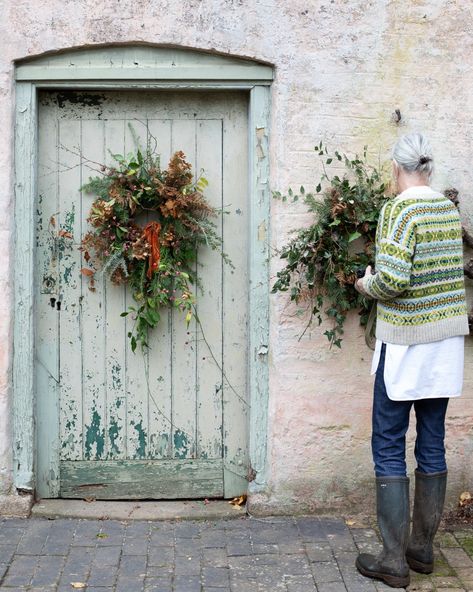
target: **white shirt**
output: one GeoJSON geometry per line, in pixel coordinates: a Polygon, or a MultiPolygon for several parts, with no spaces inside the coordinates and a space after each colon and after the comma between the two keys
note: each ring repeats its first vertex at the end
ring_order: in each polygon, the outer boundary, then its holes
{"type": "MultiPolygon", "coordinates": [[[[457,336],[434,342],[414,345],[402,345],[386,343],[386,351],[384,373],[384,380],[388,397],[392,400],[399,401],[446,397],[456,397],[461,395],[463,383],[464,355],[464,336],[457,336]]],[[[380,358],[382,342],[377,340],[371,368],[371,375],[376,372],[380,358]]]]}

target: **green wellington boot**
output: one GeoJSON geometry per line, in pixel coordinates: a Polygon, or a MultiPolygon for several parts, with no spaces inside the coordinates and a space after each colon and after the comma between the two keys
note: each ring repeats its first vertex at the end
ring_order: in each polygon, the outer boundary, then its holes
{"type": "Polygon", "coordinates": [[[377,519],[383,545],[383,551],[377,556],[364,553],[359,555],[356,561],[356,566],[359,572],[364,576],[381,580],[391,587],[398,588],[405,587],[410,583],[409,568],[405,556],[409,534],[409,478],[394,476],[392,477],[382,477],[376,479],[377,504],[377,519]]]}
{"type": "Polygon", "coordinates": [[[444,504],[447,479],[447,471],[437,473],[427,474],[416,471],[415,476],[415,491],[412,526],[412,530],[406,553],[406,558],[409,565],[414,571],[425,574],[431,574],[434,566],[433,541],[441,520],[444,504]]]}

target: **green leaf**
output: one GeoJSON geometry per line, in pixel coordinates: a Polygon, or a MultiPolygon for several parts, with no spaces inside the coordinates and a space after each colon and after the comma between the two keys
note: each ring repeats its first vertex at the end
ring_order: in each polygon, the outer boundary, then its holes
{"type": "Polygon", "coordinates": [[[352,233],[348,236],[348,242],[351,242],[362,236],[362,235],[360,232],[356,231],[352,233]]]}
{"type": "Polygon", "coordinates": [[[133,353],[135,352],[137,345],[137,341],[134,335],[133,337],[132,335],[131,340],[131,349],[133,353]]]}
{"type": "Polygon", "coordinates": [[[147,311],[146,316],[148,323],[149,323],[154,326],[158,323],[160,319],[160,315],[159,314],[155,309],[151,308],[150,307],[147,311]]]}
{"type": "Polygon", "coordinates": [[[321,184],[319,183],[316,188],[316,193],[320,193],[321,189],[321,184]]]}

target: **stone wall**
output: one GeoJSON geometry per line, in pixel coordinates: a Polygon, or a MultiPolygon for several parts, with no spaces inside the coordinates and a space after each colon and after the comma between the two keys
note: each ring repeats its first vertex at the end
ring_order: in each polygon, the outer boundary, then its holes
{"type": "MultiPolygon", "coordinates": [[[[158,0],[100,0],[4,0],[0,28],[0,115],[3,130],[0,157],[0,265],[0,495],[11,493],[12,448],[10,431],[12,328],[12,289],[11,240],[13,213],[13,148],[14,60],[68,48],[99,44],[146,43],[194,48],[266,61],[275,67],[275,81],[272,89],[271,188],[285,191],[288,186],[309,185],[320,177],[319,162],[312,148],[321,139],[334,148],[355,152],[368,143],[372,157],[385,159],[398,134],[419,128],[430,136],[435,152],[437,169],[433,185],[440,189],[454,185],[460,192],[465,221],[473,212],[470,195],[473,124],[473,72],[468,63],[473,47],[470,4],[451,0],[415,0],[408,2],[381,0],[158,0]],[[399,125],[394,122],[392,114],[398,108],[403,116],[399,125]]],[[[284,296],[271,297],[269,446],[270,464],[268,493],[253,497],[254,511],[307,510],[362,507],[372,475],[369,443],[372,382],[369,372],[370,354],[354,315],[350,320],[342,350],[330,350],[318,330],[298,339],[305,322],[293,314],[284,296]]],[[[472,479],[473,380],[472,347],[469,342],[464,397],[451,403],[448,416],[448,445],[451,501],[472,479]]],[[[281,247],[291,229],[306,221],[303,209],[272,203],[272,247],[281,247]]],[[[272,265],[273,278],[281,262],[274,257],[272,265]]],[[[412,433],[409,453],[412,467],[412,433]]]]}

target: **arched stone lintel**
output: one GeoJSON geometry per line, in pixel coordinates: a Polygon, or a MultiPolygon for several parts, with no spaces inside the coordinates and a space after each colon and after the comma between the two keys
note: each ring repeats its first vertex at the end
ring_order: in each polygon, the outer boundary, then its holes
{"type": "Polygon", "coordinates": [[[106,45],[51,53],[18,61],[16,65],[16,81],[58,81],[71,80],[80,81],[135,80],[190,81],[251,81],[257,84],[270,84],[273,79],[273,67],[257,61],[182,47],[160,47],[144,45],[106,45]]]}

